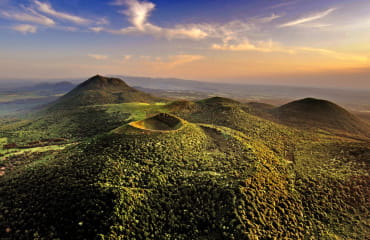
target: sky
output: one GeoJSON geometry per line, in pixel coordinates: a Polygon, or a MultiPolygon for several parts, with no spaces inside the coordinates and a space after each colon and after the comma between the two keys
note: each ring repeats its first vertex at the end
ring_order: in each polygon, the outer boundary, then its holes
{"type": "Polygon", "coordinates": [[[363,88],[370,89],[370,0],[362,0],[189,0],[105,0],[0,0],[0,81],[12,79],[37,79],[86,78],[96,74],[179,78],[218,82],[305,85],[323,87],[363,88]]]}

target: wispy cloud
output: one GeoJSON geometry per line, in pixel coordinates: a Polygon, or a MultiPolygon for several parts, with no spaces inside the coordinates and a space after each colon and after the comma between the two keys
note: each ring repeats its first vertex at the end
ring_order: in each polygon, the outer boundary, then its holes
{"type": "Polygon", "coordinates": [[[144,34],[167,38],[171,39],[175,38],[202,39],[208,36],[207,32],[206,32],[201,28],[197,25],[179,25],[172,28],[165,28],[154,24],[149,21],[149,17],[155,8],[155,4],[151,2],[146,1],[132,0],[116,0],[111,4],[121,6],[125,6],[128,8],[119,12],[127,16],[129,21],[133,25],[128,27],[117,30],[108,29],[100,27],[94,27],[89,29],[95,32],[100,32],[104,31],[116,34],[144,34]]]}
{"type": "Polygon", "coordinates": [[[106,32],[114,34],[120,34],[124,35],[128,34],[135,35],[150,35],[170,39],[187,39],[200,40],[208,38],[214,38],[221,39],[225,42],[239,38],[247,32],[257,28],[257,25],[269,23],[283,16],[273,13],[267,16],[251,18],[242,22],[238,20],[229,22],[223,24],[207,23],[183,24],[179,24],[172,27],[165,27],[159,26],[151,22],[149,18],[156,8],[155,4],[149,1],[133,0],[115,0],[110,4],[118,6],[125,6],[128,8],[118,12],[126,16],[131,24],[131,26],[119,29],[111,29],[100,26],[95,26],[90,28],[91,31],[99,33],[100,32],[106,32]]]}
{"type": "Polygon", "coordinates": [[[4,18],[24,22],[29,22],[47,26],[53,26],[56,24],[55,21],[43,15],[38,13],[32,9],[28,8],[25,8],[26,12],[3,11],[0,11],[0,15],[4,18]]]}
{"type": "Polygon", "coordinates": [[[109,25],[110,23],[108,19],[104,17],[95,18],[90,20],[82,17],[66,13],[55,10],[51,4],[47,2],[42,2],[38,0],[30,0],[31,4],[29,6],[21,5],[15,6],[10,10],[0,10],[0,17],[18,22],[24,22],[29,25],[42,25],[51,28],[63,31],[75,32],[78,31],[86,31],[81,28],[77,28],[76,25],[82,25],[82,27],[88,27],[92,31],[99,32],[99,28],[100,28],[104,25],[109,25]],[[62,22],[68,22],[72,23],[72,26],[69,24],[62,22]]]}
{"type": "Polygon", "coordinates": [[[256,20],[259,22],[264,23],[268,23],[273,21],[277,19],[282,17],[282,15],[278,15],[274,13],[270,15],[271,16],[257,18],[256,20]]]}
{"type": "Polygon", "coordinates": [[[110,22],[107,18],[103,17],[101,18],[99,18],[96,22],[97,25],[109,25],[110,23],[110,22]]]}
{"type": "Polygon", "coordinates": [[[280,52],[293,53],[293,50],[284,47],[280,44],[271,40],[265,41],[261,41],[253,42],[253,43],[247,39],[245,39],[239,43],[233,44],[228,43],[220,44],[214,44],[210,47],[215,50],[234,51],[253,51],[269,53],[270,52],[280,52]]]}
{"type": "Polygon", "coordinates": [[[348,61],[361,62],[368,62],[369,60],[370,59],[366,56],[356,55],[344,53],[339,52],[327,49],[318,48],[306,47],[300,47],[295,49],[298,51],[305,52],[310,52],[326,56],[340,60],[348,61]]]}
{"type": "Polygon", "coordinates": [[[26,24],[19,24],[21,25],[16,25],[11,28],[14,30],[20,32],[24,34],[31,33],[36,33],[37,31],[37,27],[32,25],[26,24]]]}
{"type": "Polygon", "coordinates": [[[288,1],[284,1],[280,3],[270,6],[271,9],[273,9],[285,7],[293,5],[299,2],[299,0],[292,0],[288,1]]]}
{"type": "Polygon", "coordinates": [[[300,25],[309,22],[317,20],[325,17],[329,15],[337,9],[335,8],[331,8],[324,11],[320,12],[304,17],[288,22],[280,25],[279,27],[290,27],[300,25]]]}
{"type": "Polygon", "coordinates": [[[60,19],[65,20],[78,24],[87,24],[91,21],[90,20],[77,16],[66,13],[56,11],[49,3],[44,3],[37,0],[34,0],[37,10],[43,13],[54,17],[60,19]]]}
{"type": "Polygon", "coordinates": [[[141,56],[142,64],[146,64],[157,69],[171,69],[197,61],[199,61],[206,58],[204,56],[198,55],[182,54],[178,54],[180,55],[176,55],[165,57],[166,58],[155,57],[145,56],[141,56]]]}
{"type": "Polygon", "coordinates": [[[104,31],[105,31],[107,30],[103,27],[90,27],[89,30],[90,30],[97,33],[104,31]]]}
{"type": "Polygon", "coordinates": [[[324,29],[329,27],[333,25],[332,24],[320,23],[310,23],[306,24],[303,24],[299,26],[302,28],[309,28],[324,29]]]}
{"type": "Polygon", "coordinates": [[[107,60],[108,58],[108,56],[99,54],[88,54],[89,57],[94,59],[97,60],[107,60]]]}
{"type": "Polygon", "coordinates": [[[170,61],[168,63],[169,67],[175,67],[179,65],[182,65],[196,61],[198,61],[203,59],[206,57],[199,55],[188,55],[184,54],[182,55],[178,55],[170,57],[170,61]]]}
{"type": "Polygon", "coordinates": [[[235,44],[226,43],[222,44],[213,44],[210,49],[217,50],[229,51],[240,52],[246,52],[251,51],[267,53],[277,52],[281,53],[294,54],[303,54],[312,53],[316,55],[320,55],[339,60],[344,61],[356,62],[361,63],[365,63],[369,61],[369,57],[362,55],[357,55],[344,53],[328,49],[321,48],[303,47],[289,47],[277,42],[271,40],[265,41],[260,41],[252,42],[247,39],[235,44]]]}

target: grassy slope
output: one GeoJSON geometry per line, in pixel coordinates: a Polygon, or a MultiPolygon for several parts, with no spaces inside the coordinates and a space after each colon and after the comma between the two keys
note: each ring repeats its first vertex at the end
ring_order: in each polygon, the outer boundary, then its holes
{"type": "Polygon", "coordinates": [[[12,237],[39,235],[43,237],[52,236],[66,239],[72,236],[77,238],[103,236],[108,239],[116,239],[120,236],[130,240],[135,238],[166,239],[245,239],[256,236],[298,237],[304,234],[297,229],[298,225],[292,224],[292,231],[283,228],[284,223],[292,222],[291,218],[302,213],[298,203],[289,198],[287,186],[284,174],[280,173],[284,166],[272,152],[259,143],[246,144],[247,137],[239,132],[226,128],[215,128],[205,124],[202,129],[186,122],[184,128],[170,133],[149,133],[135,130],[127,131],[120,129],[121,134],[114,133],[103,136],[74,150],[75,154],[69,155],[71,151],[66,152],[47,165],[20,173],[3,181],[2,190],[7,192],[5,204],[19,191],[25,193],[21,199],[17,199],[16,206],[22,206],[23,199],[30,199],[27,205],[34,206],[20,211],[16,208],[5,208],[8,227],[19,230],[12,237]],[[48,194],[30,198],[36,192],[48,192],[48,194]],[[291,215],[284,214],[273,205],[278,205],[291,215]],[[44,185],[39,177],[50,180],[44,185]],[[269,194],[269,204],[262,200],[266,198],[269,194]],[[18,224],[22,218],[27,224],[18,224]],[[53,219],[47,218],[53,212],[53,219]],[[261,190],[269,187],[268,192],[261,190]],[[37,217],[36,224],[32,224],[37,217]],[[286,202],[290,204],[283,207],[286,202]]]}
{"type": "Polygon", "coordinates": [[[369,232],[369,223],[366,219],[366,215],[370,207],[363,199],[370,194],[366,185],[369,181],[368,175],[369,157],[370,152],[368,146],[368,142],[354,142],[350,140],[333,136],[328,131],[323,135],[293,130],[246,114],[241,105],[226,101],[215,101],[211,98],[211,103],[207,100],[202,102],[197,106],[185,111],[184,117],[192,121],[203,122],[230,127],[239,130],[253,139],[257,139],[284,158],[292,163],[291,181],[298,184],[291,187],[297,190],[304,204],[306,213],[312,221],[308,224],[311,228],[311,234],[315,232],[317,237],[323,238],[325,236],[331,239],[337,236],[330,231],[339,233],[337,237],[345,235],[360,239],[361,233],[369,232]],[[347,193],[348,186],[358,189],[351,193],[347,193]],[[338,186],[342,189],[333,193],[332,189],[338,186]],[[330,218],[325,217],[325,211],[331,214],[330,218]],[[325,192],[331,193],[322,197],[325,192]],[[347,199],[358,199],[352,202],[347,199]],[[359,211],[363,213],[358,216],[359,211]],[[300,179],[295,182],[295,178],[300,179]]]}
{"type": "MultiPolygon", "coordinates": [[[[300,131],[294,130],[288,127],[283,126],[249,114],[244,110],[245,106],[237,102],[228,99],[218,98],[211,98],[198,102],[189,110],[184,111],[178,108],[175,108],[175,113],[192,122],[204,123],[228,127],[242,132],[247,135],[256,139],[260,139],[266,145],[281,156],[287,157],[294,148],[294,145],[300,143],[298,142],[303,138],[313,139],[312,134],[307,133],[300,131]]],[[[172,105],[169,105],[169,110],[173,111],[172,105]]]]}
{"type": "Polygon", "coordinates": [[[7,137],[9,143],[14,142],[21,142],[38,140],[44,138],[57,138],[61,137],[73,140],[78,140],[89,137],[109,131],[123,124],[128,122],[142,119],[149,115],[161,112],[165,112],[164,103],[155,103],[151,104],[145,103],[125,103],[121,104],[112,104],[97,106],[93,106],[79,107],[72,110],[66,110],[47,112],[42,112],[23,120],[14,120],[6,122],[0,126],[0,137],[7,137]]]}
{"type": "Polygon", "coordinates": [[[143,120],[132,122],[129,125],[136,128],[145,130],[150,131],[174,131],[180,129],[183,125],[182,120],[175,116],[163,113],[161,113],[143,120]]]}
{"type": "Polygon", "coordinates": [[[304,129],[316,129],[320,128],[326,130],[338,133],[346,134],[350,134],[358,136],[370,136],[370,125],[361,120],[357,117],[341,107],[328,101],[309,98],[298,100],[284,105],[274,110],[273,113],[275,120],[283,124],[304,129]]]}
{"type": "Polygon", "coordinates": [[[301,196],[306,215],[312,219],[314,229],[319,232],[328,232],[327,239],[366,239],[366,235],[370,233],[370,223],[368,217],[370,205],[368,200],[370,196],[370,190],[368,186],[370,179],[369,173],[370,167],[370,152],[369,143],[365,142],[353,142],[335,138],[313,142],[308,142],[299,146],[295,153],[294,176],[295,188],[301,196]],[[332,232],[328,231],[329,228],[332,232]]]}
{"type": "MultiPolygon", "coordinates": [[[[325,137],[296,131],[249,115],[235,102],[221,102],[216,99],[216,103],[186,104],[186,110],[182,112],[177,103],[177,112],[193,121],[207,123],[199,126],[188,123],[178,131],[167,133],[149,133],[124,126],[117,131],[99,137],[68,149],[52,160],[48,160],[5,176],[0,182],[2,194],[0,225],[12,229],[8,236],[16,238],[39,236],[49,239],[56,237],[67,239],[99,238],[104,239],[151,239],[255,239],[259,238],[298,239],[313,237],[319,239],[364,239],[370,231],[367,217],[369,206],[366,201],[369,195],[368,184],[369,148],[366,144],[333,137],[325,137]]],[[[168,108],[162,105],[132,104],[99,106],[109,115],[129,113],[126,119],[137,120],[168,108]]],[[[100,114],[96,118],[105,116],[100,114]]]]}
{"type": "Polygon", "coordinates": [[[48,107],[48,110],[53,111],[57,111],[63,109],[71,109],[82,106],[109,104],[125,103],[134,102],[144,102],[151,103],[155,102],[160,101],[160,99],[135,89],[129,86],[124,82],[121,79],[104,77],[99,75],[96,75],[82,83],[53,103],[48,107]]]}

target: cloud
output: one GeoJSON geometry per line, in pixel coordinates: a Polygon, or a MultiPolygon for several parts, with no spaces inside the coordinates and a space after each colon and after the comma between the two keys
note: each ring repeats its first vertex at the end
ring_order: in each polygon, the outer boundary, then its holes
{"type": "Polygon", "coordinates": [[[203,59],[206,57],[199,55],[190,55],[182,54],[184,55],[180,55],[172,56],[170,57],[170,61],[168,62],[168,66],[172,68],[178,66],[178,65],[182,65],[196,61],[198,61],[203,59]]]}
{"type": "Polygon", "coordinates": [[[108,19],[104,17],[96,18],[93,20],[86,19],[81,17],[69,14],[56,11],[49,3],[44,3],[38,0],[30,0],[33,4],[29,5],[31,6],[20,5],[18,10],[0,10],[0,17],[16,21],[23,22],[47,26],[47,27],[63,31],[67,31],[72,32],[81,31],[83,30],[73,26],[68,26],[68,24],[64,24],[60,23],[58,24],[56,20],[65,20],[75,24],[82,25],[90,25],[90,30],[92,31],[99,32],[103,30],[102,25],[109,25],[110,23],[108,19]]]}
{"type": "Polygon", "coordinates": [[[107,60],[108,58],[109,57],[105,55],[95,54],[88,54],[89,57],[94,59],[97,60],[107,60]]]}
{"type": "Polygon", "coordinates": [[[90,27],[89,29],[94,32],[98,33],[103,31],[106,29],[102,27],[90,27]]]}
{"type": "Polygon", "coordinates": [[[38,13],[32,9],[28,8],[24,9],[28,12],[16,12],[0,11],[0,15],[4,17],[5,18],[19,21],[24,22],[30,22],[42,25],[49,26],[54,26],[55,24],[54,20],[51,19],[45,16],[38,13]]]}
{"type": "Polygon", "coordinates": [[[332,24],[318,23],[308,23],[310,24],[306,24],[300,25],[300,27],[305,28],[311,28],[324,29],[329,27],[333,25],[332,24]]]}
{"type": "Polygon", "coordinates": [[[299,0],[294,0],[292,1],[286,1],[279,3],[275,5],[273,5],[269,8],[273,9],[285,7],[293,5],[299,2],[299,0]]]}
{"type": "Polygon", "coordinates": [[[157,69],[172,69],[182,65],[201,60],[205,58],[204,56],[198,55],[182,54],[178,54],[180,55],[168,56],[167,58],[163,59],[159,57],[155,58],[155,57],[146,56],[142,56],[139,58],[143,61],[142,64],[148,64],[148,65],[157,69]]]}
{"type": "Polygon", "coordinates": [[[190,25],[186,26],[178,26],[174,28],[164,28],[154,25],[150,23],[146,23],[143,31],[133,26],[125,28],[118,30],[112,30],[101,28],[92,28],[91,30],[97,32],[104,31],[109,32],[115,34],[138,34],[151,35],[157,37],[161,37],[169,39],[192,39],[197,40],[206,38],[209,34],[201,29],[201,28],[190,25]]]}
{"type": "Polygon", "coordinates": [[[150,22],[150,17],[157,6],[153,3],[148,1],[132,0],[115,0],[111,5],[121,6],[125,6],[128,8],[119,12],[128,17],[128,20],[131,24],[131,26],[116,30],[102,27],[101,26],[89,28],[92,32],[106,32],[114,34],[120,34],[125,35],[129,34],[134,35],[148,35],[170,39],[185,39],[200,40],[208,38],[216,38],[221,39],[225,42],[236,39],[240,39],[242,34],[244,36],[246,32],[258,29],[257,25],[270,22],[281,17],[281,16],[274,13],[269,16],[257,18],[252,18],[247,21],[233,21],[222,24],[209,24],[205,23],[191,24],[183,24],[170,27],[162,27],[150,22]]]}
{"type": "Polygon", "coordinates": [[[96,22],[97,25],[109,25],[110,23],[108,19],[104,17],[103,18],[99,18],[96,22]]]}
{"type": "Polygon", "coordinates": [[[162,27],[162,35],[170,39],[174,39],[179,38],[179,39],[183,38],[196,39],[202,39],[206,38],[209,34],[204,27],[205,26],[197,25],[179,25],[174,28],[170,29],[163,29],[162,27]]]}
{"type": "Polygon", "coordinates": [[[281,44],[277,42],[271,41],[273,40],[252,42],[246,39],[239,43],[233,44],[228,43],[220,44],[213,44],[210,49],[217,50],[229,51],[240,52],[244,52],[251,51],[268,53],[275,52],[293,54],[312,53],[321,55],[343,61],[357,62],[361,63],[365,63],[369,61],[369,59],[367,56],[359,55],[355,55],[343,53],[332,50],[322,48],[302,47],[288,47],[281,44]]]}
{"type": "Polygon", "coordinates": [[[324,11],[313,14],[312,15],[297,19],[280,25],[279,27],[290,27],[299,25],[305,23],[317,20],[325,17],[329,15],[337,9],[335,8],[331,8],[324,11]]]}
{"type": "Polygon", "coordinates": [[[32,25],[24,24],[20,24],[22,25],[17,25],[12,27],[13,30],[18,31],[24,34],[31,33],[36,33],[37,31],[37,27],[32,25]]]}
{"type": "Polygon", "coordinates": [[[144,1],[140,2],[136,0],[126,0],[125,2],[128,7],[128,9],[121,12],[124,14],[128,16],[131,23],[138,29],[142,31],[144,31],[146,27],[148,18],[155,7],[155,4],[150,2],[144,1]]]}
{"type": "Polygon", "coordinates": [[[56,18],[65,20],[78,24],[87,24],[91,21],[77,16],[65,13],[59,12],[53,9],[53,7],[48,3],[43,3],[37,0],[34,0],[34,2],[37,8],[37,10],[46,14],[52,16],[56,18]]]}
{"type": "Polygon", "coordinates": [[[342,53],[331,50],[319,48],[303,47],[299,47],[295,49],[298,51],[305,52],[311,52],[326,56],[340,60],[347,61],[364,62],[368,62],[369,60],[369,58],[365,56],[342,53]]]}
{"type": "Polygon", "coordinates": [[[164,37],[170,39],[202,39],[208,36],[207,32],[206,32],[201,28],[197,25],[179,25],[172,28],[166,28],[158,26],[150,22],[149,18],[151,14],[155,8],[155,4],[151,2],[146,1],[132,0],[117,0],[112,3],[112,5],[127,6],[127,9],[119,12],[128,17],[128,21],[133,25],[131,26],[117,30],[95,27],[89,29],[95,32],[101,32],[103,31],[115,34],[141,34],[150,35],[158,37],[164,37]]]}
{"type": "Polygon", "coordinates": [[[263,23],[267,23],[272,22],[272,21],[282,17],[282,15],[278,15],[274,13],[272,14],[270,15],[272,16],[263,17],[255,19],[259,22],[263,23]]]}
{"type": "Polygon", "coordinates": [[[269,52],[280,52],[293,53],[293,50],[284,47],[280,44],[271,40],[265,41],[258,41],[254,43],[250,42],[248,39],[244,39],[242,42],[234,44],[225,43],[221,45],[222,44],[213,44],[210,48],[215,50],[234,51],[246,51],[269,52]]]}

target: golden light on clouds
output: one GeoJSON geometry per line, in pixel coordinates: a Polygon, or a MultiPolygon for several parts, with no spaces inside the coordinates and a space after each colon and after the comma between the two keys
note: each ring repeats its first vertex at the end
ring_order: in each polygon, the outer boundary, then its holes
{"type": "Polygon", "coordinates": [[[0,62],[0,78],[42,77],[46,78],[85,77],[98,72],[102,74],[129,75],[187,78],[212,81],[232,81],[236,79],[247,83],[256,79],[275,78],[281,80],[281,76],[292,79],[296,76],[319,74],[351,73],[355,69],[370,69],[370,4],[369,0],[347,1],[294,1],[272,4],[267,1],[246,1],[254,4],[255,8],[246,8],[247,2],[207,4],[202,1],[182,5],[178,2],[173,1],[169,10],[162,1],[134,0],[94,1],[94,5],[99,5],[99,14],[95,13],[96,8],[85,7],[83,12],[64,4],[57,5],[52,1],[32,0],[25,4],[16,4],[17,0],[4,2],[0,11],[1,36],[6,36],[0,39],[0,51],[2,55],[0,62]],[[225,6],[217,10],[223,13],[218,15],[210,10],[218,4],[225,6]],[[179,10],[179,4],[183,9],[179,10]]]}

